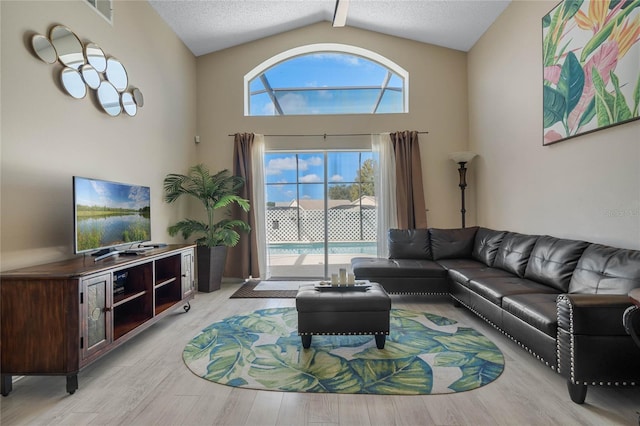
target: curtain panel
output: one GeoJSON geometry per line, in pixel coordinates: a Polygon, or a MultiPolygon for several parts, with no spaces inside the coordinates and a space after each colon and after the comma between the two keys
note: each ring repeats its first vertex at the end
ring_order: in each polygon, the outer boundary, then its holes
{"type": "Polygon", "coordinates": [[[376,170],[375,179],[375,186],[377,217],[377,252],[379,257],[388,257],[388,241],[387,234],[389,229],[397,228],[396,172],[395,157],[392,142],[389,133],[372,134],[372,150],[377,158],[379,164],[376,170]]]}
{"type": "Polygon", "coordinates": [[[404,229],[427,228],[426,211],[423,186],[420,151],[417,131],[401,131],[390,134],[395,156],[396,172],[397,222],[398,228],[404,229]]]}
{"type": "Polygon", "coordinates": [[[239,195],[250,201],[251,207],[250,212],[244,212],[237,204],[231,207],[231,218],[245,220],[251,227],[250,233],[240,233],[240,242],[234,247],[230,247],[228,253],[225,269],[225,276],[244,279],[253,276],[259,276],[259,260],[256,233],[256,219],[253,213],[254,207],[253,193],[255,184],[253,170],[253,163],[262,159],[253,157],[253,145],[256,136],[252,133],[236,133],[234,136],[233,175],[244,177],[245,183],[239,195]]]}

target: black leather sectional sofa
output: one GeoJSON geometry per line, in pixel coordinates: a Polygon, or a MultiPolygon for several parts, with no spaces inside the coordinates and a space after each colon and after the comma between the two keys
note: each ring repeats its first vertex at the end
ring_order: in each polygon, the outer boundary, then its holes
{"type": "Polygon", "coordinates": [[[588,386],[640,386],[640,349],[626,332],[623,323],[624,312],[631,304],[628,292],[634,288],[640,288],[640,251],[612,247],[580,241],[472,227],[461,229],[389,230],[389,258],[353,258],[352,267],[357,279],[367,279],[381,284],[390,294],[450,294],[456,306],[463,305],[500,330],[541,361],[566,378],[571,399],[580,404],[584,402],[588,386]]]}

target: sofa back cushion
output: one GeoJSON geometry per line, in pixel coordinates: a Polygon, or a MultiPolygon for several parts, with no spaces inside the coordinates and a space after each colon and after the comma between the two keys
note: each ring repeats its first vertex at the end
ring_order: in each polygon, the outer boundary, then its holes
{"type": "Polygon", "coordinates": [[[506,233],[505,231],[497,231],[481,227],[477,231],[472,252],[472,258],[481,262],[490,267],[492,266],[501,243],[506,233]]]}
{"type": "Polygon", "coordinates": [[[569,293],[606,294],[627,294],[631,289],[640,288],[640,251],[616,248],[597,244],[590,244],[585,250],[580,258],[574,271],[569,286],[569,293]]]}
{"type": "Polygon", "coordinates": [[[521,277],[524,277],[524,273],[532,250],[539,236],[522,234],[511,232],[507,232],[502,241],[499,248],[494,261],[493,267],[499,268],[505,270],[521,277]]]}
{"type": "Polygon", "coordinates": [[[434,260],[452,258],[470,258],[472,253],[476,233],[479,227],[469,227],[471,228],[449,229],[445,229],[429,228],[430,235],[431,249],[434,260]]]}
{"type": "Polygon", "coordinates": [[[529,258],[524,277],[550,286],[562,292],[567,292],[572,275],[581,256],[589,243],[582,241],[560,239],[549,236],[541,236],[537,240],[529,258]]]}
{"type": "Polygon", "coordinates": [[[427,229],[390,229],[388,232],[389,258],[392,259],[424,259],[433,260],[429,238],[429,233],[427,229]]]}

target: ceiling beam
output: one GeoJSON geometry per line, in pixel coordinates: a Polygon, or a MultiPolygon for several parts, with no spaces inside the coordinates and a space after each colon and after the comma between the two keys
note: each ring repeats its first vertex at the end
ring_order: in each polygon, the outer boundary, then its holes
{"type": "Polygon", "coordinates": [[[336,0],[336,4],[334,12],[333,23],[332,22],[333,27],[344,27],[346,24],[347,15],[349,4],[349,0],[336,0]]]}

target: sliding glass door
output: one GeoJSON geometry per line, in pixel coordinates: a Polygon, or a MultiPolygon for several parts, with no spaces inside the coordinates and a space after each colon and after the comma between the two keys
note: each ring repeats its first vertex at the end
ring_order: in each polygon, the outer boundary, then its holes
{"type": "Polygon", "coordinates": [[[374,186],[374,173],[376,162],[371,151],[316,151],[294,152],[276,151],[265,154],[266,231],[268,248],[267,255],[271,276],[275,278],[325,278],[343,268],[349,268],[352,256],[376,256],[376,200],[374,186]]]}

